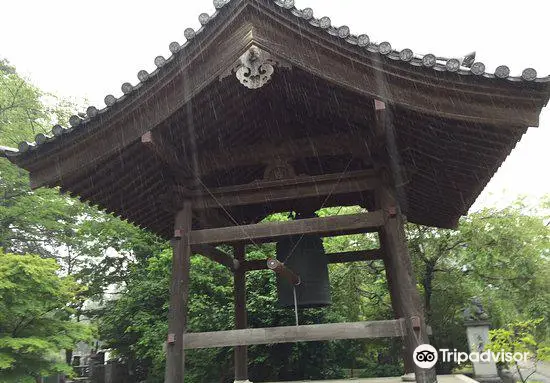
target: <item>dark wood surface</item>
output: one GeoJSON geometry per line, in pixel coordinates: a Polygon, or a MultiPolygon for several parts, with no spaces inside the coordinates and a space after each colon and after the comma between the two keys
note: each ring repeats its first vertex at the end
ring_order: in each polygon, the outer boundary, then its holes
{"type": "Polygon", "coordinates": [[[165,374],[165,383],[182,383],[184,376],[185,353],[183,347],[183,340],[187,325],[188,300],[190,280],[189,280],[191,248],[189,242],[189,234],[191,227],[191,201],[186,201],[183,208],[175,215],[174,226],[175,230],[182,230],[185,234],[173,241],[172,273],[170,291],[170,301],[168,319],[168,331],[167,354],[165,374]]]}
{"type": "MultiPolygon", "coordinates": [[[[416,347],[422,344],[429,344],[428,333],[424,317],[421,300],[416,285],[416,281],[408,248],[404,224],[404,218],[396,196],[398,191],[395,185],[395,180],[399,175],[394,172],[396,159],[388,152],[382,152],[377,156],[379,162],[376,166],[380,176],[380,183],[375,196],[375,203],[378,208],[391,213],[385,221],[379,232],[380,243],[385,255],[385,263],[392,304],[396,316],[404,319],[404,326],[406,335],[404,339],[406,372],[411,372],[411,358],[416,347]],[[414,324],[415,318],[418,323],[414,324]]],[[[377,109],[376,133],[385,143],[384,147],[389,147],[394,139],[392,123],[387,109],[377,109]]],[[[423,369],[415,365],[414,370],[417,383],[432,383],[437,381],[435,369],[423,369]]]]}
{"type": "MultiPolygon", "coordinates": [[[[92,120],[33,150],[9,159],[30,171],[31,186],[60,186],[65,191],[169,239],[172,234],[170,222],[173,206],[167,208],[162,197],[176,184],[186,191],[199,188],[203,209],[217,209],[207,191],[234,185],[245,185],[261,178],[266,168],[275,160],[290,161],[298,176],[318,176],[372,168],[374,116],[370,107],[374,98],[386,101],[396,133],[395,147],[389,148],[407,171],[400,180],[403,193],[397,197],[409,221],[438,227],[453,227],[470,206],[529,126],[537,126],[539,113],[550,95],[550,83],[512,81],[437,71],[390,59],[357,47],[312,26],[269,1],[235,0],[226,6],[181,53],[175,55],[145,82],[92,120]],[[256,44],[285,65],[276,66],[272,81],[262,88],[252,91],[243,87],[232,74],[220,80],[250,44],[256,44]]],[[[224,194],[227,204],[239,204],[241,210],[261,199],[250,191],[241,198],[224,194]]],[[[303,186],[294,185],[283,195],[273,197],[287,200],[304,192],[303,186]]],[[[335,191],[358,190],[359,184],[343,181],[335,191]]],[[[364,205],[364,196],[355,192],[347,203],[364,205]]],[[[218,223],[201,221],[201,227],[212,227],[218,223]]],[[[170,200],[182,197],[177,193],[166,197],[170,200]]],[[[265,206],[251,206],[250,210],[261,209],[265,206]]],[[[269,202],[267,191],[263,201],[269,202]]],[[[276,206],[288,209],[289,204],[276,206]]]]}
{"type": "MultiPolygon", "coordinates": [[[[244,270],[239,269],[234,272],[234,294],[235,316],[235,323],[236,329],[247,329],[246,294],[246,275],[244,270]]],[[[235,347],[234,352],[235,374],[235,381],[244,381],[248,380],[248,361],[247,346],[240,345],[235,347]]],[[[245,243],[238,243],[234,245],[234,255],[235,259],[242,263],[245,259],[245,243]]]]}
{"type": "Polygon", "coordinates": [[[374,212],[346,215],[312,218],[282,222],[272,222],[211,229],[195,230],[190,233],[190,242],[192,245],[203,244],[215,244],[232,242],[237,241],[251,241],[255,242],[268,241],[272,241],[285,236],[301,234],[317,234],[327,236],[375,231],[384,224],[384,215],[382,211],[374,211],[374,212]]]}
{"type": "Polygon", "coordinates": [[[239,261],[235,259],[230,255],[219,249],[213,246],[202,244],[198,245],[193,245],[191,248],[193,253],[199,254],[204,256],[212,260],[225,266],[232,271],[239,268],[239,261]]]}
{"type": "MultiPolygon", "coordinates": [[[[363,250],[344,252],[331,253],[325,254],[329,263],[339,263],[358,262],[384,259],[383,252],[379,249],[370,249],[368,250],[363,250]]],[[[260,270],[267,269],[267,259],[263,259],[261,260],[247,260],[240,266],[247,271],[260,270]]]]}
{"type": "MultiPolygon", "coordinates": [[[[377,186],[378,181],[373,172],[368,170],[350,172],[315,176],[299,176],[294,178],[269,181],[257,181],[242,185],[237,185],[211,189],[207,191],[199,191],[190,193],[193,199],[193,206],[197,209],[204,209],[245,205],[255,205],[268,202],[273,203],[290,200],[294,201],[311,197],[322,198],[329,195],[335,195],[372,190],[377,186]]],[[[185,191],[181,191],[180,198],[184,199],[185,191]]]]}
{"type": "Polygon", "coordinates": [[[401,337],[405,335],[403,320],[386,320],[382,321],[356,322],[307,325],[264,328],[196,333],[186,333],[184,348],[189,349],[208,348],[232,346],[282,343],[308,341],[313,341],[347,339],[382,338],[387,337],[401,337]]]}

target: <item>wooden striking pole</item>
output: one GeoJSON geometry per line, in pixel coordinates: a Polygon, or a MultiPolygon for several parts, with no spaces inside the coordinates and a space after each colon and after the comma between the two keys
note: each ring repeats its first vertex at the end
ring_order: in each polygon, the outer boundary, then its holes
{"type": "MultiPolygon", "coordinates": [[[[244,269],[239,268],[234,271],[234,290],[235,312],[235,323],[237,329],[247,329],[246,296],[246,274],[244,269]]],[[[247,346],[235,346],[234,351],[235,377],[235,382],[244,382],[248,381],[248,363],[247,346]]],[[[245,243],[238,243],[234,245],[234,257],[239,263],[243,263],[245,259],[245,243]]]]}
{"type": "Polygon", "coordinates": [[[190,201],[185,201],[183,208],[175,215],[175,232],[179,235],[172,241],[173,249],[172,272],[170,292],[170,299],[168,333],[166,348],[167,357],[165,375],[165,383],[183,383],[184,379],[184,365],[185,357],[183,343],[183,339],[186,331],[189,285],[189,279],[191,248],[189,241],[189,233],[191,232],[192,210],[190,201]]]}
{"type": "MultiPolygon", "coordinates": [[[[395,156],[395,144],[391,124],[384,103],[375,100],[376,119],[376,129],[382,145],[376,159],[376,165],[380,178],[380,185],[376,190],[375,200],[377,208],[383,210],[386,215],[385,223],[379,230],[381,247],[387,257],[385,263],[388,279],[388,283],[395,315],[404,318],[406,335],[404,340],[405,344],[405,354],[404,358],[406,369],[410,369],[413,362],[413,352],[418,345],[429,342],[420,296],[416,288],[416,284],[404,229],[404,219],[397,198],[397,191],[395,185],[395,176],[390,173],[392,161],[399,161],[395,156]]],[[[430,383],[438,381],[434,369],[423,369],[414,365],[415,378],[417,383],[430,383]]]]}
{"type": "Polygon", "coordinates": [[[267,262],[267,268],[273,271],[277,274],[286,279],[291,285],[295,286],[299,285],[301,281],[299,276],[292,271],[288,268],[281,262],[274,258],[268,258],[266,264],[267,262]]]}

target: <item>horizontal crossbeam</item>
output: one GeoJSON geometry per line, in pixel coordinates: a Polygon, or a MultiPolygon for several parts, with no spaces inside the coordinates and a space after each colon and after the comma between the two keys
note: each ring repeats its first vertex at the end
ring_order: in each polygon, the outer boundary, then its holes
{"type": "Polygon", "coordinates": [[[208,258],[213,261],[221,264],[225,266],[231,270],[236,270],[239,266],[239,262],[230,255],[221,250],[220,250],[213,246],[207,245],[193,245],[191,249],[193,253],[202,255],[208,258]]]}
{"type": "Polygon", "coordinates": [[[358,322],[307,325],[235,330],[184,334],[184,349],[193,349],[266,344],[313,341],[348,339],[380,338],[389,337],[403,337],[405,333],[404,319],[358,322]]]}
{"type": "MultiPolygon", "coordinates": [[[[331,253],[326,254],[327,259],[329,263],[345,263],[352,262],[365,261],[378,260],[383,259],[383,255],[381,249],[371,249],[367,250],[362,250],[345,252],[331,253]]],[[[259,260],[250,260],[243,262],[241,267],[246,271],[259,270],[267,269],[267,259],[263,259],[259,260]]]]}
{"type": "Polygon", "coordinates": [[[342,173],[313,176],[303,176],[287,179],[268,181],[257,181],[247,184],[216,188],[203,191],[190,192],[176,188],[176,195],[182,196],[191,194],[194,209],[205,209],[236,206],[270,203],[316,197],[322,198],[328,195],[337,195],[347,193],[358,193],[375,189],[379,183],[378,177],[370,170],[363,170],[342,173]]]}
{"type": "Polygon", "coordinates": [[[202,244],[214,244],[235,242],[242,241],[252,241],[256,242],[261,241],[269,242],[285,236],[307,234],[316,234],[324,236],[329,236],[350,234],[375,231],[384,224],[384,214],[382,210],[357,214],[302,219],[283,222],[274,222],[235,226],[191,231],[189,241],[191,245],[202,244]]]}

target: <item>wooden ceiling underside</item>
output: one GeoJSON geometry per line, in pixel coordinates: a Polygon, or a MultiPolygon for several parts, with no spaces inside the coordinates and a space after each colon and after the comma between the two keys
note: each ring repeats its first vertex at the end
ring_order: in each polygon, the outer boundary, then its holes
{"type": "Polygon", "coordinates": [[[81,121],[77,116],[75,125],[38,145],[23,145],[24,152],[9,151],[11,161],[30,171],[32,187],[54,186],[167,238],[173,235],[173,218],[182,198],[191,196],[197,203],[193,226],[201,228],[255,222],[273,212],[344,205],[372,206],[372,184],[368,174],[373,167],[373,156],[385,151],[390,161],[400,200],[409,221],[439,227],[453,227],[468,209],[529,126],[537,126],[540,111],[549,100],[550,82],[517,82],[468,73],[452,73],[394,59],[372,52],[319,28],[268,1],[242,0],[229,3],[193,38],[128,93],[81,121]],[[232,71],[242,54],[254,47],[270,54],[277,64],[271,81],[258,90],[243,88],[232,71]],[[275,184],[257,186],[267,196],[261,200],[250,186],[284,163],[290,179],[288,193],[275,184]],[[389,138],[382,147],[374,136],[375,126],[374,98],[386,104],[389,138]],[[240,184],[246,190],[246,200],[226,188],[240,184]],[[225,201],[225,206],[217,206],[211,201],[225,201]],[[319,186],[318,196],[309,191],[319,186]]]}
{"type": "MultiPolygon", "coordinates": [[[[63,179],[61,189],[166,237],[172,234],[173,212],[182,196],[177,187],[205,194],[212,193],[232,185],[245,185],[262,179],[268,165],[288,161],[297,176],[341,175],[344,180],[351,174],[372,168],[374,117],[373,100],[339,88],[302,71],[294,69],[280,71],[270,84],[258,90],[251,91],[243,87],[233,78],[214,83],[155,130],[156,137],[162,137],[162,155],[175,157],[181,167],[174,169],[139,140],[113,156],[73,177],[63,179]]],[[[389,113],[396,140],[385,148],[402,171],[393,175],[400,187],[401,203],[410,221],[441,227],[453,227],[461,215],[465,213],[525,130],[440,119],[399,108],[390,108],[389,113]]],[[[318,207],[322,206],[361,205],[367,207],[372,203],[372,193],[350,183],[342,183],[336,193],[325,192],[295,200],[285,200],[262,203],[254,201],[224,207],[211,203],[196,211],[195,227],[210,227],[255,222],[273,212],[290,210],[302,206],[318,207]]]]}

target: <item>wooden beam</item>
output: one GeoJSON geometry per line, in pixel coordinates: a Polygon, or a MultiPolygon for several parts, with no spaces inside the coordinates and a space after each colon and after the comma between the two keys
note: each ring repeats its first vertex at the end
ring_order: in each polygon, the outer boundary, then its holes
{"type": "Polygon", "coordinates": [[[395,320],[322,324],[265,328],[247,329],[186,334],[184,348],[189,349],[209,348],[248,345],[284,343],[292,342],[349,339],[379,338],[390,337],[401,337],[405,335],[403,319],[395,320]]]}
{"type": "Polygon", "coordinates": [[[198,254],[202,255],[212,260],[225,266],[233,271],[239,267],[239,261],[235,259],[230,255],[219,249],[213,246],[204,244],[198,244],[191,247],[192,252],[198,254]]]}
{"type": "Polygon", "coordinates": [[[231,150],[223,150],[214,152],[210,152],[206,155],[199,158],[198,162],[201,176],[207,174],[217,171],[223,170],[228,168],[228,162],[233,167],[241,167],[262,164],[269,164],[274,160],[279,159],[289,162],[302,158],[317,157],[321,155],[330,156],[346,155],[350,154],[363,157],[368,147],[365,140],[360,137],[359,135],[347,134],[318,136],[280,142],[272,142],[244,147],[238,147],[231,150]]]}
{"type": "Polygon", "coordinates": [[[211,189],[207,191],[190,192],[176,187],[176,194],[180,196],[189,195],[193,200],[194,209],[202,209],[259,204],[301,199],[313,197],[321,197],[346,193],[361,192],[375,189],[380,184],[373,170],[362,170],[345,173],[339,173],[316,176],[303,176],[290,179],[285,179],[273,181],[257,181],[247,184],[211,189]]]}
{"type": "Polygon", "coordinates": [[[306,234],[317,234],[325,236],[339,235],[375,231],[384,224],[385,218],[382,210],[372,212],[356,214],[303,219],[283,222],[274,222],[245,225],[192,231],[190,234],[190,242],[192,245],[203,244],[213,244],[226,243],[238,241],[251,241],[258,242],[263,241],[268,242],[284,236],[306,234]]]}
{"type": "MultiPolygon", "coordinates": [[[[364,261],[377,260],[383,259],[383,252],[379,249],[371,249],[365,250],[331,253],[325,254],[328,259],[328,263],[343,263],[364,261]]],[[[240,266],[246,271],[260,270],[267,269],[267,259],[263,259],[259,260],[250,260],[246,261],[240,266]]]]}
{"type": "MultiPolygon", "coordinates": [[[[236,270],[234,274],[234,294],[235,316],[235,323],[236,329],[247,329],[246,294],[246,275],[243,269],[239,270],[236,270]]],[[[236,346],[234,350],[235,381],[248,381],[248,361],[247,346],[236,346]]],[[[238,243],[234,245],[234,255],[236,260],[243,263],[245,259],[245,243],[238,243]]]]}
{"type": "MultiPolygon", "coordinates": [[[[184,235],[173,241],[173,249],[172,272],[170,292],[170,301],[168,317],[168,325],[167,354],[165,374],[165,383],[180,383],[184,381],[184,367],[185,355],[183,346],[187,323],[187,308],[190,279],[189,280],[191,250],[189,244],[188,235],[184,235]]],[[[175,221],[175,229],[189,233],[191,229],[192,213],[191,204],[188,200],[184,205],[183,209],[176,214],[175,221]]]]}

